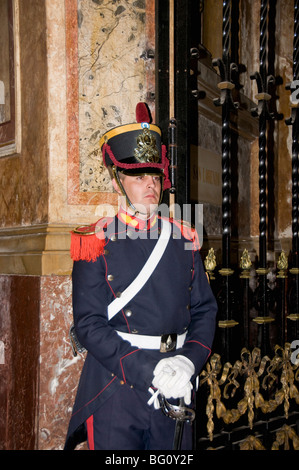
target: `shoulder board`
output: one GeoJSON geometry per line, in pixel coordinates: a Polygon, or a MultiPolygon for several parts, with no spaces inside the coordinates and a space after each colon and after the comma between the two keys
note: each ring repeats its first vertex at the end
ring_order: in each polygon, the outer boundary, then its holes
{"type": "Polygon", "coordinates": [[[95,223],[88,225],[83,225],[75,228],[71,233],[71,250],[70,248],[71,258],[75,261],[83,260],[88,261],[95,261],[97,257],[98,257],[104,254],[104,247],[106,243],[104,229],[113,219],[112,217],[105,217],[100,219],[95,223]]]}
{"type": "Polygon", "coordinates": [[[189,222],[182,220],[172,219],[174,224],[180,229],[183,236],[185,238],[193,242],[193,249],[195,250],[199,250],[200,248],[199,240],[197,232],[195,228],[189,222]]]}

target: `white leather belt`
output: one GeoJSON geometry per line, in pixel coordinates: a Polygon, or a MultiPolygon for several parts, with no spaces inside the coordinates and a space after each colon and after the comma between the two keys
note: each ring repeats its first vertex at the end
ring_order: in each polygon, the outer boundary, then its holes
{"type": "Polygon", "coordinates": [[[187,332],[180,335],[172,334],[168,334],[160,336],[156,336],[133,334],[116,331],[121,337],[125,340],[129,341],[132,346],[144,349],[158,350],[161,352],[169,352],[181,348],[184,344],[187,332]]]}

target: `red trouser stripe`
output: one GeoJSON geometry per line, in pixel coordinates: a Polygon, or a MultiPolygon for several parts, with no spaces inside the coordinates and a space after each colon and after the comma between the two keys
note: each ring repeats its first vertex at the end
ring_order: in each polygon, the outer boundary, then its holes
{"type": "Polygon", "coordinates": [[[87,427],[87,437],[89,450],[94,450],[94,432],[93,419],[93,415],[92,415],[87,419],[86,423],[87,427]]]}

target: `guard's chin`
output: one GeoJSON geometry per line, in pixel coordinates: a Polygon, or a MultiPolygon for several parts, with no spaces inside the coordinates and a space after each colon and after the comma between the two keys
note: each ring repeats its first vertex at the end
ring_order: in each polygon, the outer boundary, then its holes
{"type": "Polygon", "coordinates": [[[150,216],[157,211],[158,205],[158,203],[150,203],[146,204],[134,204],[135,208],[140,216],[144,216],[148,217],[150,216]]]}

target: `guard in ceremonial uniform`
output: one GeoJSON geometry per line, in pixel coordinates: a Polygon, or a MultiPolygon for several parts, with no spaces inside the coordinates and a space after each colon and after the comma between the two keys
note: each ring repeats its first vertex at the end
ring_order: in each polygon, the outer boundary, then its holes
{"type": "MultiPolygon", "coordinates": [[[[214,335],[217,306],[202,265],[196,232],[177,221],[159,215],[157,209],[164,189],[169,187],[167,158],[165,148],[161,143],[161,129],[152,124],[145,103],[139,103],[137,107],[137,123],[120,126],[107,132],[100,141],[104,163],[109,168],[115,190],[120,194],[122,203],[116,216],[103,218],[91,226],[79,228],[72,233],[71,255],[74,261],[73,272],[73,303],[74,325],[78,341],[87,351],[64,449],[73,449],[80,442],[86,439],[90,450],[172,450],[176,422],[160,410],[161,396],[174,406],[181,398],[191,408],[195,391],[195,380],[210,355],[214,335]]],[[[187,423],[183,430],[181,449],[192,449],[192,427],[187,423]]]]}

